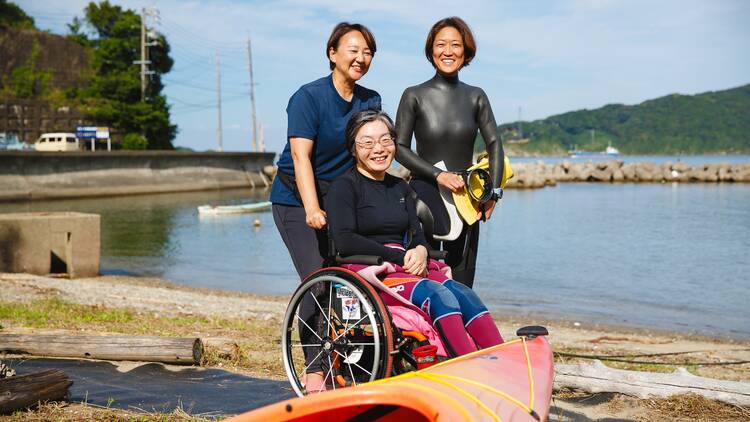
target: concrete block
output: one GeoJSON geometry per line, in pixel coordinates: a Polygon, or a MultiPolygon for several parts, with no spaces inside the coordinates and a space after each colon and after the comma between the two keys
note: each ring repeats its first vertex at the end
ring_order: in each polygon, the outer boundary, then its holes
{"type": "Polygon", "coordinates": [[[100,263],[100,216],[96,214],[89,214],[70,212],[38,212],[34,213],[22,213],[0,214],[0,272],[20,272],[43,275],[48,274],[66,274],[72,278],[94,276],[98,275],[100,263]]]}

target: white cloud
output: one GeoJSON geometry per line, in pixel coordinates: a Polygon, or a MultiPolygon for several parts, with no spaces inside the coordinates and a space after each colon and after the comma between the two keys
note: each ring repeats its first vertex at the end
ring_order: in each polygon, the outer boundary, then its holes
{"type": "MultiPolygon", "coordinates": [[[[633,103],[674,92],[690,93],[727,88],[750,82],[750,3],[739,1],[708,2],[695,0],[635,1],[573,0],[565,2],[501,2],[488,0],[423,2],[387,0],[376,1],[292,0],[272,2],[162,0],[154,2],[163,17],[161,29],[173,47],[175,70],[166,77],[176,82],[165,89],[169,97],[191,103],[215,104],[215,49],[221,48],[225,121],[237,122],[239,127],[225,134],[225,145],[245,148],[250,114],[249,100],[235,96],[247,92],[248,73],[245,40],[252,36],[258,114],[266,127],[266,140],[270,149],[280,151],[285,141],[286,105],[289,96],[302,84],[327,74],[324,47],[331,28],[340,20],[358,21],[370,26],[377,38],[379,49],[370,71],[361,83],[380,92],[387,110],[394,112],[403,88],[429,78],[433,70],[423,57],[423,41],[432,22],[449,15],[461,15],[476,32],[479,49],[476,61],[462,72],[462,79],[485,89],[491,99],[498,122],[516,120],[518,106],[523,106],[525,118],[537,118],[574,109],[592,108],[613,102],[633,103]]],[[[196,112],[175,101],[175,120],[182,129],[176,143],[201,149],[215,146],[216,111],[212,109],[196,112]]],[[[49,1],[31,0],[20,2],[22,7],[45,18],[39,20],[60,31],[73,14],[80,14],[87,0],[49,1]]],[[[128,0],[115,2],[137,10],[149,2],[128,0]]]]}

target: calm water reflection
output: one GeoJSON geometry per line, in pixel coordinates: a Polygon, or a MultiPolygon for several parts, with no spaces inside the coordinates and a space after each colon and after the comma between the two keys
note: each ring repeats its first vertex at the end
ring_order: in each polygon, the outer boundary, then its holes
{"type": "MultiPolygon", "coordinates": [[[[531,312],[598,322],[619,323],[750,338],[750,312],[746,303],[750,297],[750,186],[729,184],[685,185],[652,185],[562,184],[552,188],[530,191],[509,191],[492,220],[482,227],[476,288],[492,309],[510,312],[531,312]]],[[[102,217],[102,272],[154,275],[189,285],[276,294],[289,294],[297,284],[291,261],[274,226],[271,212],[199,219],[196,207],[205,203],[228,204],[265,200],[269,192],[262,190],[225,191],[8,204],[0,204],[0,212],[35,211],[75,211],[99,213],[102,217]],[[261,227],[252,226],[257,218],[261,227]]]]}

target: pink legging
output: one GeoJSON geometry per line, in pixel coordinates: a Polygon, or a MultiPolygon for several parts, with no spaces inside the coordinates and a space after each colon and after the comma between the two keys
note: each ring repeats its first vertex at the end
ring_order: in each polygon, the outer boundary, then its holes
{"type": "MultiPolygon", "coordinates": [[[[459,356],[477,350],[503,343],[503,340],[487,309],[473,290],[449,278],[437,271],[429,271],[427,278],[419,278],[414,275],[400,272],[389,274],[383,281],[390,289],[420,308],[429,315],[435,328],[443,340],[447,351],[450,357],[459,356]]],[[[380,294],[386,305],[392,306],[401,304],[397,299],[386,294],[380,294]]]]}

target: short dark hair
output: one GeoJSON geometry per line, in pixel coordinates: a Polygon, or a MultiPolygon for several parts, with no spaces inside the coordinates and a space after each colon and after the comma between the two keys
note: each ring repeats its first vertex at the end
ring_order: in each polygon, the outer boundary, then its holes
{"type": "Polygon", "coordinates": [[[440,20],[433,25],[428,34],[425,45],[425,54],[429,62],[435,67],[437,67],[433,60],[433,45],[436,37],[439,31],[447,27],[453,27],[461,34],[464,46],[464,62],[462,67],[468,66],[475,56],[477,47],[473,33],[467,23],[459,17],[454,16],[446,18],[440,20]]]}
{"type": "Polygon", "coordinates": [[[345,35],[352,31],[359,31],[365,39],[366,43],[371,51],[372,56],[374,57],[377,48],[375,39],[371,31],[365,26],[361,24],[355,23],[341,22],[335,26],[327,42],[325,53],[326,57],[329,58],[329,65],[331,71],[335,68],[335,62],[330,61],[329,52],[332,47],[335,51],[338,47],[341,38],[345,35]]]}
{"type": "Polygon", "coordinates": [[[354,156],[355,144],[355,140],[358,132],[364,125],[376,121],[380,121],[385,124],[392,138],[396,138],[395,126],[392,120],[386,112],[374,109],[369,109],[358,112],[351,117],[348,122],[345,131],[346,149],[354,156]]]}

